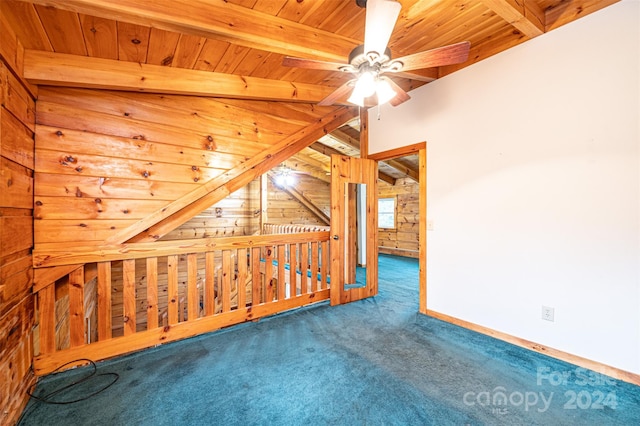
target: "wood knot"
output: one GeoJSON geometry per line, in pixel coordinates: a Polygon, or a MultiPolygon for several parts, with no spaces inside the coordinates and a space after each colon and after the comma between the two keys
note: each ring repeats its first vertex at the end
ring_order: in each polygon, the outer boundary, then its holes
{"type": "Polygon", "coordinates": [[[63,136],[63,132],[59,130],[55,132],[55,134],[60,137],[61,136],[63,136]]]}
{"type": "Polygon", "coordinates": [[[130,212],[130,210],[126,209],[122,210],[122,213],[125,214],[129,214],[130,212]]]}
{"type": "Polygon", "coordinates": [[[212,136],[210,134],[209,136],[208,134],[207,139],[209,142],[213,142],[214,140],[212,136]]]}
{"type": "Polygon", "coordinates": [[[80,198],[83,197],[83,193],[82,192],[79,188],[78,186],[75,193],[76,197],[80,198]]]}
{"type": "Polygon", "coordinates": [[[93,201],[95,201],[95,203],[99,204],[103,201],[99,198],[97,198],[93,201]]]}
{"type": "Polygon", "coordinates": [[[40,201],[36,201],[35,204],[37,206],[41,206],[44,204],[40,201]]]}
{"type": "Polygon", "coordinates": [[[128,317],[130,316],[124,316],[123,318],[123,322],[126,323],[128,322],[130,318],[128,317]]]}
{"type": "Polygon", "coordinates": [[[196,166],[192,166],[192,171],[197,171],[200,169],[196,166]]]}
{"type": "Polygon", "coordinates": [[[140,44],[142,42],[138,39],[132,39],[131,42],[136,45],[140,44]]]}
{"type": "Polygon", "coordinates": [[[65,162],[70,163],[76,163],[77,161],[77,159],[70,155],[68,155],[63,158],[64,163],[65,162]]]}
{"type": "Polygon", "coordinates": [[[80,223],[79,226],[84,228],[88,227],[88,225],[84,223],[80,223]]]}
{"type": "Polygon", "coordinates": [[[199,180],[199,179],[200,178],[196,177],[192,179],[194,180],[193,181],[197,183],[199,180]]]}
{"type": "Polygon", "coordinates": [[[75,168],[75,171],[79,172],[80,174],[83,170],[84,169],[80,166],[79,166],[75,168]]]}
{"type": "Polygon", "coordinates": [[[145,172],[144,170],[141,174],[144,178],[148,178],[150,175],[150,173],[149,172],[145,170],[145,172]]]}

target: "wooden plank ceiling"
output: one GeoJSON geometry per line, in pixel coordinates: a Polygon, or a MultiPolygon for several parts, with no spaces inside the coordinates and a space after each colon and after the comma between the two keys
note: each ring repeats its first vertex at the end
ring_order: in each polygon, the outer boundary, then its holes
{"type": "MultiPolygon", "coordinates": [[[[123,90],[180,93],[198,90],[196,94],[272,100],[318,101],[348,77],[335,72],[289,68],[281,65],[284,54],[345,63],[350,50],[363,41],[365,12],[352,0],[191,0],[185,3],[166,0],[38,0],[24,1],[4,0],[0,2],[3,14],[11,21],[26,50],[25,74],[36,83],[77,87],[97,87],[123,90]],[[164,75],[153,88],[140,81],[131,71],[144,65],[146,75],[164,75]],[[225,87],[228,92],[222,92],[210,86],[225,87]]],[[[439,78],[614,3],[616,0],[400,0],[403,8],[388,47],[396,57],[467,40],[472,44],[469,60],[462,64],[421,71],[424,75],[439,78]]],[[[350,155],[359,155],[357,123],[344,127],[300,153],[288,165],[318,177],[327,171],[328,154],[339,152],[350,155]]],[[[382,165],[382,178],[388,182],[400,177],[414,176],[417,165],[414,158],[382,165]]],[[[410,90],[426,83],[421,81],[397,79],[402,88],[410,90]]]]}

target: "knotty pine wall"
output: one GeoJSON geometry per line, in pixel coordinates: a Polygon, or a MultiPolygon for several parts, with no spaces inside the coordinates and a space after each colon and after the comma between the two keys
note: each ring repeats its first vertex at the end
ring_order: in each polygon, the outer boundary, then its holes
{"type": "MultiPolygon", "coordinates": [[[[267,222],[275,224],[292,224],[325,225],[327,224],[316,216],[292,195],[285,190],[282,190],[269,179],[268,186],[268,195],[267,222]]],[[[297,192],[301,194],[314,204],[328,216],[330,216],[330,186],[328,182],[321,181],[300,173],[294,175],[296,182],[293,187],[297,192]]]]}
{"type": "Polygon", "coordinates": [[[15,35],[0,14],[0,311],[0,424],[11,424],[17,421],[28,399],[26,391],[36,380],[30,368],[33,356],[32,331],[34,324],[34,297],[31,292],[33,277],[31,250],[33,246],[33,186],[35,110],[33,97],[21,81],[20,59],[23,49],[15,35]]]}
{"type": "Polygon", "coordinates": [[[392,230],[380,230],[378,235],[379,245],[379,252],[383,253],[418,258],[419,242],[418,236],[419,226],[419,184],[408,177],[403,179],[398,179],[393,186],[383,181],[379,182],[378,189],[378,198],[396,198],[396,228],[392,230]]]}
{"type": "MultiPolygon", "coordinates": [[[[166,205],[211,179],[236,166],[306,125],[317,116],[303,105],[276,105],[272,103],[65,88],[41,87],[37,107],[35,182],[35,245],[41,248],[61,244],[99,244],[109,237],[166,205]]],[[[215,223],[195,224],[200,218],[166,238],[189,238],[231,233],[230,228],[238,226],[246,233],[254,229],[253,217],[247,217],[242,209],[255,210],[254,206],[239,201],[245,193],[211,209],[215,223]]]]}

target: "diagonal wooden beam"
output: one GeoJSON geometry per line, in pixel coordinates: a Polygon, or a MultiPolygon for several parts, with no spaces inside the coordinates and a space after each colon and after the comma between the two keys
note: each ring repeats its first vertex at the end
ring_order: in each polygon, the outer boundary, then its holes
{"type": "Polygon", "coordinates": [[[280,187],[276,184],[275,179],[272,173],[269,173],[268,175],[273,184],[282,190],[290,195],[299,202],[326,225],[330,225],[330,217],[327,215],[318,207],[302,193],[301,193],[292,187],[280,187]]]}
{"type": "Polygon", "coordinates": [[[534,0],[482,0],[483,3],[501,17],[523,34],[531,38],[539,36],[545,32],[545,12],[534,0]]]}
{"type": "Polygon", "coordinates": [[[214,38],[247,47],[288,55],[344,62],[352,48],[359,44],[359,41],[265,13],[254,10],[225,1],[215,0],[193,0],[176,2],[171,0],[26,0],[32,3],[104,18],[209,38],[214,38]]]}
{"type": "Polygon", "coordinates": [[[146,242],[156,240],[235,191],[241,188],[251,181],[314,142],[320,137],[330,132],[358,114],[357,109],[350,107],[341,107],[336,109],[331,113],[318,119],[308,126],[223,174],[205,183],[196,189],[152,214],[142,219],[105,241],[106,244],[121,244],[125,242],[146,242]]]}
{"type": "Polygon", "coordinates": [[[146,92],[206,96],[213,96],[267,100],[316,102],[322,99],[333,90],[333,88],[304,83],[296,83],[252,77],[204,71],[183,69],[154,65],[142,64],[99,58],[92,58],[74,55],[31,50],[26,50],[24,56],[24,74],[26,79],[35,84],[44,85],[105,89],[140,92],[146,92]]]}

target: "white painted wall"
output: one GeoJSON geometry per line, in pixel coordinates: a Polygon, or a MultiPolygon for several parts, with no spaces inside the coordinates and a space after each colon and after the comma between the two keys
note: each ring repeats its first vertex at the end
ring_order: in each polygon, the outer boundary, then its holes
{"type": "Polygon", "coordinates": [[[435,227],[428,234],[428,308],[437,311],[635,373],[640,373],[640,39],[640,1],[628,0],[612,6],[411,92],[412,100],[397,108],[382,106],[379,121],[376,110],[370,111],[370,152],[378,152],[423,141],[428,143],[428,215],[435,227]],[[541,305],[555,307],[555,323],[541,320],[541,305]]]}

